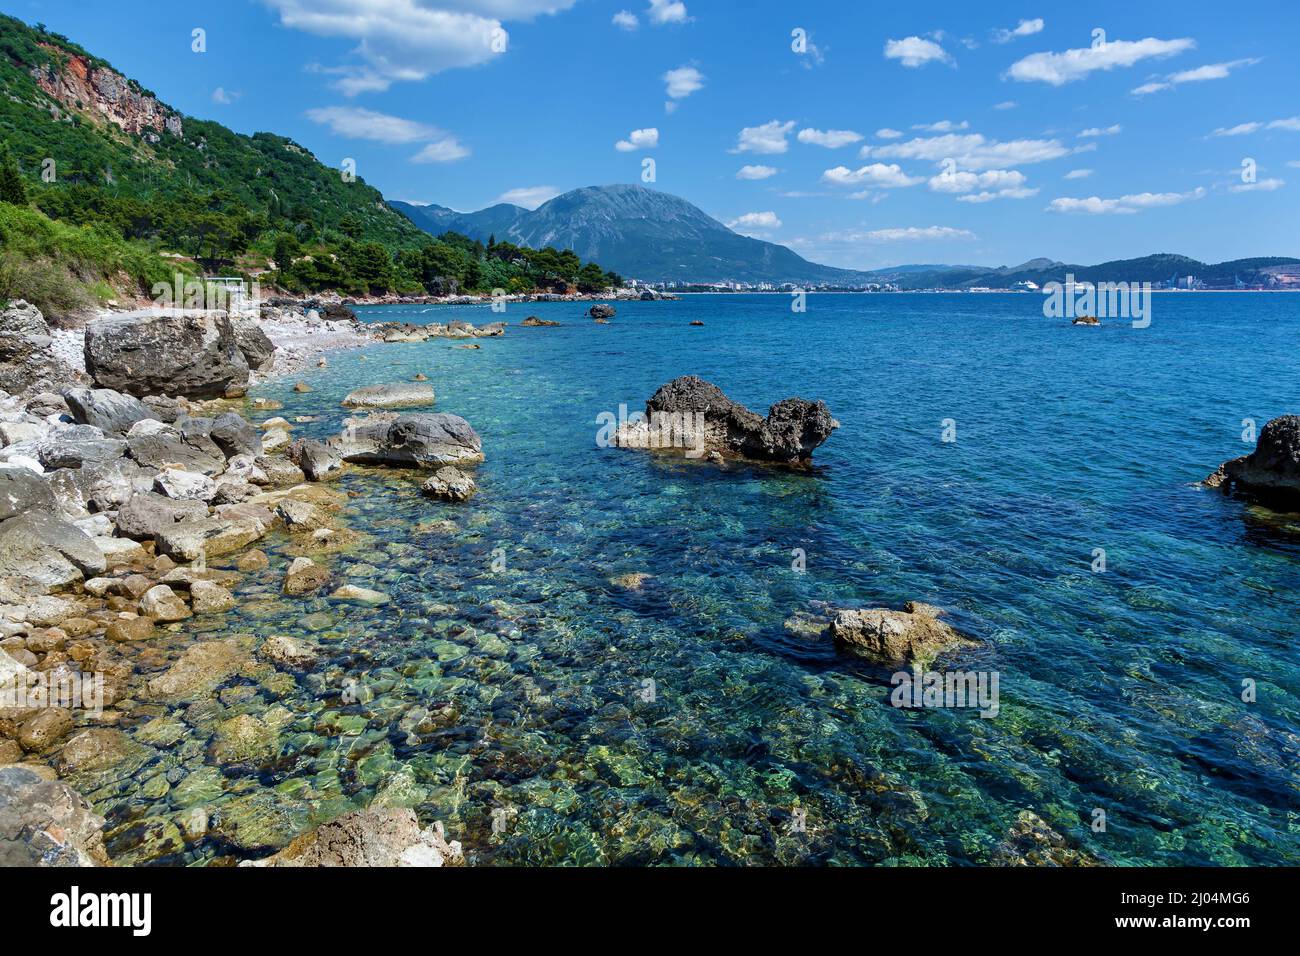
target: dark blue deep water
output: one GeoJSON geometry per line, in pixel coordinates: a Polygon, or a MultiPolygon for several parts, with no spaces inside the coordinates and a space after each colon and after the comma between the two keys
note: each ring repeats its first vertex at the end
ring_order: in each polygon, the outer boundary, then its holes
{"type": "Polygon", "coordinates": [[[1036,295],[813,295],[800,315],[785,296],[708,296],[621,305],[611,325],[593,325],[582,304],[511,305],[504,316],[484,308],[405,307],[362,310],[367,320],[511,322],[508,333],[469,351],[448,340],[372,347],[302,376],[315,391],[296,395],[286,381],[260,390],[294,415],[324,416],[298,432],[336,433],[347,390],[425,372],[438,392],[437,410],[464,415],[484,439],[478,497],[464,506],[422,500],[415,480],[354,474],[335,484],[356,493],[346,520],[376,537],[365,550],[336,556],[335,572],[394,596],[387,608],[343,610],[325,599],[276,602],[281,566],[243,589],[246,602],[265,592],[254,630],[305,635],[329,650],[332,665],[275,703],[294,713],[275,765],[255,777],[307,818],[381,797],[443,822],[480,863],[977,864],[995,862],[1021,811],[1032,811],[1081,853],[1113,864],[1300,864],[1300,516],[1280,515],[1193,485],[1224,460],[1247,452],[1242,424],[1300,410],[1300,297],[1277,294],[1157,295],[1151,327],[1080,328],[1044,317],[1036,295]],[[642,405],[661,383],[693,372],[758,411],[787,396],[824,399],[841,424],[807,475],[714,465],[596,446],[597,414],[642,405]],[[795,626],[801,612],[910,601],[937,604],[980,643],[937,666],[999,672],[1001,713],[891,707],[890,674],[795,626]],[[344,675],[373,686],[371,700],[341,701],[329,686],[344,675]],[[433,726],[411,734],[410,708],[439,710],[433,726]],[[636,592],[609,580],[631,571],[653,576],[636,592]],[[517,328],[529,313],[562,321],[561,328],[517,328]],[[806,553],[806,573],[792,570],[792,549],[806,553]],[[1093,573],[1094,549],[1105,549],[1106,572],[1093,573]],[[944,419],[954,420],[957,441],[941,441],[944,419]]]}

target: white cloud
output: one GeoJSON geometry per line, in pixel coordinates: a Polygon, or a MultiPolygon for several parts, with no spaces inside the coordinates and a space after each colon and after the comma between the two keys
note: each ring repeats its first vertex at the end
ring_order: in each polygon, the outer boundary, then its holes
{"type": "Polygon", "coordinates": [[[883,128],[876,131],[875,136],[881,139],[892,140],[902,138],[905,134],[901,131],[890,128],[883,128]]]}
{"type": "Polygon", "coordinates": [[[1235,192],[1248,192],[1259,191],[1270,192],[1275,191],[1285,186],[1285,180],[1278,178],[1270,178],[1257,181],[1253,183],[1237,183],[1230,187],[1230,191],[1235,192]]]}
{"type": "Polygon", "coordinates": [[[736,174],[736,178],[742,180],[761,180],[769,178],[777,174],[779,170],[773,167],[764,165],[744,165],[736,174]]]}
{"type": "Polygon", "coordinates": [[[1288,161],[1286,164],[1288,168],[1295,168],[1300,169],[1300,159],[1295,161],[1288,161]]]}
{"type": "Polygon", "coordinates": [[[959,123],[955,123],[949,120],[944,120],[929,124],[914,124],[911,129],[935,133],[948,133],[966,130],[970,125],[968,121],[963,121],[959,123]]]}
{"type": "Polygon", "coordinates": [[[1169,89],[1186,83],[1207,81],[1227,78],[1234,69],[1254,65],[1260,62],[1260,58],[1248,58],[1238,60],[1206,65],[1196,68],[1170,74],[1160,80],[1151,81],[1130,91],[1135,95],[1142,96],[1169,89]]]}
{"type": "Polygon", "coordinates": [[[804,128],[798,133],[797,138],[800,143],[817,145],[832,149],[858,142],[863,139],[863,135],[851,130],[820,130],[813,128],[804,128]]]}
{"type": "Polygon", "coordinates": [[[615,149],[621,152],[630,152],[642,149],[651,149],[658,146],[659,132],[657,128],[646,128],[634,130],[630,133],[627,139],[616,142],[615,149]]]}
{"type": "Polygon", "coordinates": [[[1269,123],[1267,129],[1274,129],[1300,132],[1300,117],[1292,117],[1290,118],[1275,120],[1269,123]]]}
{"type": "Polygon", "coordinates": [[[705,78],[699,70],[691,66],[684,66],[666,72],[662,78],[666,86],[666,92],[669,97],[676,100],[686,98],[703,87],[705,78]]]}
{"type": "Polygon", "coordinates": [[[875,146],[863,146],[859,153],[864,157],[923,160],[939,163],[951,157],[960,168],[974,170],[1005,168],[1053,160],[1070,154],[1072,150],[1066,147],[1057,140],[1017,140],[1001,142],[987,139],[982,134],[948,134],[942,136],[915,138],[906,142],[875,146]]]}
{"type": "Polygon", "coordinates": [[[1057,198],[1048,205],[1048,211],[1064,213],[1078,213],[1094,215],[1113,214],[1119,215],[1134,214],[1144,209],[1172,206],[1202,198],[1206,193],[1205,188],[1199,188],[1183,193],[1142,193],[1123,196],[1117,199],[1105,199],[1095,196],[1081,199],[1075,198],[1057,198]]]}
{"type": "Polygon", "coordinates": [[[1004,44],[1018,38],[1031,36],[1042,32],[1045,26],[1044,20],[1040,18],[1033,19],[1022,19],[1014,29],[1003,29],[995,30],[993,36],[994,42],[1004,44]]]}
{"type": "Polygon", "coordinates": [[[726,223],[729,228],[742,234],[759,233],[765,233],[781,227],[782,223],[775,213],[771,211],[750,212],[726,223]]]}
{"type": "Polygon", "coordinates": [[[762,154],[782,154],[788,150],[787,137],[796,125],[794,121],[782,122],[774,120],[759,126],[743,128],[739,133],[737,146],[733,152],[752,152],[762,154]]]}
{"type": "Polygon", "coordinates": [[[685,4],[679,0],[651,0],[647,13],[650,20],[657,25],[686,22],[689,18],[685,4]]]}
{"type": "Polygon", "coordinates": [[[310,109],[305,114],[314,122],[329,126],[333,133],[347,138],[370,140],[390,144],[406,144],[434,139],[442,135],[437,128],[426,124],[358,107],[327,107],[310,109]]]}
{"type": "Polygon", "coordinates": [[[1094,170],[1086,168],[1079,168],[1067,172],[1063,178],[1067,180],[1079,180],[1087,178],[1093,175],[1094,170]]]}
{"type": "Polygon", "coordinates": [[[446,136],[445,138],[429,143],[411,158],[412,162],[424,164],[429,163],[451,162],[470,156],[470,150],[462,145],[454,136],[446,136]]]}
{"type": "Polygon", "coordinates": [[[213,102],[220,105],[231,105],[243,95],[238,91],[228,91],[219,86],[213,90],[212,97],[213,102]]]}
{"type": "Polygon", "coordinates": [[[881,188],[902,188],[916,185],[924,181],[923,177],[908,177],[896,163],[888,165],[877,163],[852,170],[844,166],[839,166],[825,171],[822,176],[822,181],[828,184],[842,186],[866,185],[881,188]]]}
{"type": "Polygon", "coordinates": [[[943,226],[889,228],[854,234],[859,241],[871,242],[976,240],[978,236],[967,230],[943,226]]]}
{"type": "Polygon", "coordinates": [[[502,25],[502,20],[525,20],[570,9],[577,0],[264,0],[279,16],[281,25],[318,36],[356,40],[355,53],[362,65],[317,68],[319,72],[340,76],[334,85],[347,95],[386,90],[393,82],[422,80],[440,71],[485,63],[508,48],[509,35],[502,25]]]}
{"type": "Polygon", "coordinates": [[[1025,175],[1017,170],[991,170],[981,173],[965,171],[945,171],[929,179],[929,189],[935,192],[961,194],[973,192],[977,190],[1011,190],[1020,188],[1026,181],[1025,175]]]}
{"type": "Polygon", "coordinates": [[[911,36],[901,40],[889,39],[885,45],[884,54],[887,59],[899,60],[904,67],[917,68],[932,62],[952,63],[952,58],[938,43],[916,36],[911,36]]]}
{"type": "Polygon", "coordinates": [[[1016,101],[1004,101],[994,105],[994,110],[1003,111],[1014,109],[1019,105],[1016,101]]]}
{"type": "Polygon", "coordinates": [[[561,191],[554,186],[546,185],[541,186],[521,187],[509,190],[501,194],[494,202],[499,203],[507,203],[524,207],[530,209],[534,209],[558,195],[561,191]]]}
{"type": "Polygon", "coordinates": [[[1122,130],[1122,126],[1117,124],[1104,128],[1094,127],[1083,130],[1077,135],[1081,138],[1097,138],[1118,135],[1122,130]]]}
{"type": "Polygon", "coordinates": [[[1211,135],[1215,137],[1231,137],[1250,134],[1255,132],[1262,128],[1264,124],[1257,122],[1246,122],[1235,126],[1226,128],[1222,127],[1216,129],[1211,135]]]}
{"type": "Polygon", "coordinates": [[[626,31],[635,31],[639,26],[639,21],[636,15],[626,10],[622,10],[615,14],[612,19],[611,23],[616,26],[626,31]]]}
{"type": "Polygon", "coordinates": [[[1036,188],[1024,187],[966,194],[957,197],[957,202],[980,204],[1000,199],[1021,199],[1030,198],[1038,194],[1040,190],[1036,188]]]}
{"type": "Polygon", "coordinates": [[[1020,82],[1044,82],[1057,86],[1083,79],[1093,72],[1130,67],[1146,59],[1170,57],[1195,48],[1196,42],[1189,38],[1163,40],[1149,37],[1138,41],[1119,40],[1106,42],[1093,47],[1072,49],[1061,52],[1044,52],[1032,54],[1016,62],[1009,68],[1007,76],[1020,82]]]}

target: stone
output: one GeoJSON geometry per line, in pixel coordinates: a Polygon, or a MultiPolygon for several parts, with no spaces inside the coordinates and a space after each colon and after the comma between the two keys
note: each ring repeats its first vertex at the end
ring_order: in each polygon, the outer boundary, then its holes
{"type": "Polygon", "coordinates": [[[192,583],[190,588],[193,610],[195,614],[221,613],[235,606],[235,599],[229,590],[213,582],[199,580],[192,583]]]}
{"type": "Polygon", "coordinates": [[[22,723],[19,728],[18,740],[23,749],[30,753],[39,753],[47,749],[60,740],[74,728],[74,721],[71,711],[63,708],[46,706],[40,708],[36,714],[22,723]]]}
{"type": "Polygon", "coordinates": [[[266,431],[261,437],[261,443],[264,451],[269,452],[277,450],[289,444],[292,440],[288,430],[281,428],[273,428],[266,431]]]}
{"type": "Polygon", "coordinates": [[[415,811],[408,808],[390,807],[354,811],[297,838],[273,857],[247,865],[273,867],[435,867],[464,865],[463,849],[458,841],[447,842],[441,822],[421,831],[415,811]]]}
{"type": "Polygon", "coordinates": [[[128,776],[154,756],[154,749],[135,742],[123,731],[112,728],[97,727],[83,730],[70,739],[58,754],[57,766],[61,774],[93,774],[107,770],[119,770],[121,776],[128,776]]]}
{"type": "Polygon", "coordinates": [[[1207,486],[1220,489],[1225,492],[1238,491],[1261,499],[1268,504],[1276,504],[1291,509],[1300,505],[1300,415],[1284,415],[1268,422],[1259,433],[1255,450],[1250,454],[1226,462],[1203,483],[1207,486]]]}
{"type": "Polygon", "coordinates": [[[236,345],[250,369],[264,373],[270,371],[273,366],[276,347],[257,322],[251,319],[234,319],[233,328],[236,345]]]}
{"type": "Polygon", "coordinates": [[[128,618],[119,618],[109,623],[105,631],[106,640],[116,643],[130,643],[150,639],[156,636],[153,621],[146,617],[136,616],[128,618]]]}
{"type": "Polygon", "coordinates": [[[98,385],[138,396],[158,394],[196,398],[229,397],[244,394],[249,382],[249,365],[241,350],[231,317],[223,313],[191,313],[175,314],[135,313],[102,318],[87,324],[85,335],[85,360],[87,371],[98,385]]]}
{"type": "Polygon", "coordinates": [[[276,506],[276,514],[284,523],[287,530],[291,533],[309,533],[329,525],[331,515],[322,508],[309,502],[287,497],[276,506]]]}
{"type": "Polygon", "coordinates": [[[56,779],[48,768],[28,765],[0,766],[0,867],[87,867],[108,865],[109,860],[103,844],[104,818],[94,813],[86,800],[70,786],[56,779]]]}
{"type": "Polygon", "coordinates": [[[166,468],[154,480],[155,490],[173,500],[181,499],[206,502],[211,502],[217,491],[217,483],[205,475],[174,468],[166,468]]]}
{"type": "Polygon", "coordinates": [[[286,450],[286,456],[295,465],[300,468],[309,481],[322,481],[342,470],[343,462],[337,451],[323,442],[311,439],[300,439],[291,443],[286,450]]]}
{"type": "Polygon", "coordinates": [[[835,639],[856,653],[882,664],[892,666],[927,664],[937,656],[950,650],[973,645],[972,641],[939,619],[942,611],[918,602],[908,602],[903,611],[875,608],[838,611],[828,630],[835,639]]]}
{"type": "Polygon", "coordinates": [[[360,422],[350,421],[342,436],[331,441],[345,461],[389,466],[434,468],[446,465],[472,464],[483,461],[481,439],[465,419],[446,413],[411,413],[393,416],[380,413],[360,422]]]}
{"type": "Polygon", "coordinates": [[[293,390],[298,393],[307,393],[313,390],[311,387],[304,382],[299,382],[294,385],[293,390]]]}
{"type": "Polygon", "coordinates": [[[300,595],[317,590],[328,584],[330,577],[330,570],[305,557],[298,557],[291,563],[284,580],[283,592],[290,595],[300,595]]]}
{"type": "Polygon", "coordinates": [[[613,305],[605,304],[595,304],[589,310],[589,315],[594,319],[608,319],[616,316],[616,309],[613,305]]]}
{"type": "Polygon", "coordinates": [[[4,464],[0,464],[0,523],[34,508],[47,512],[54,512],[56,508],[55,497],[46,479],[26,468],[4,464]]]}
{"type": "Polygon", "coordinates": [[[196,518],[207,518],[209,508],[200,500],[174,499],[149,491],[134,493],[118,511],[116,524],[119,534],[138,541],[150,540],[179,521],[196,518]]]}
{"type": "Polygon", "coordinates": [[[72,524],[45,511],[29,510],[0,524],[0,577],[14,577],[34,585],[52,588],[103,574],[107,566],[105,558],[89,536],[72,524]]]}
{"type": "Polygon", "coordinates": [[[0,389],[18,395],[62,388],[78,378],[77,374],[55,354],[50,327],[37,307],[20,299],[11,302],[0,311],[0,389]]]}
{"type": "MultiPolygon", "coordinates": [[[[270,528],[269,513],[264,520],[258,513],[229,511],[222,514],[205,518],[186,519],[159,532],[155,539],[159,552],[179,561],[194,561],[201,555],[211,558],[239,550],[264,536],[270,528]]],[[[227,509],[245,507],[240,505],[227,505],[227,509]]]]}
{"type": "Polygon", "coordinates": [[[346,396],[341,403],[344,407],[357,408],[402,409],[432,405],[436,402],[434,388],[426,383],[409,382],[407,383],[377,384],[355,389],[346,396]]]}
{"type": "Polygon", "coordinates": [[[168,585],[160,584],[147,590],[140,600],[139,609],[141,614],[157,621],[170,622],[182,620],[191,616],[191,612],[183,600],[168,585]]]}
{"type": "Polygon", "coordinates": [[[266,569],[269,565],[269,559],[265,552],[258,549],[252,549],[240,556],[236,565],[239,571],[248,572],[266,569]]]}
{"type": "Polygon", "coordinates": [[[520,324],[524,327],[550,327],[561,326],[560,322],[552,320],[545,320],[535,316],[529,316],[520,324]]]}
{"type": "Polygon", "coordinates": [[[301,484],[307,479],[301,468],[286,459],[263,456],[255,458],[255,470],[250,476],[249,480],[256,484],[274,487],[283,487],[301,484]]]}
{"type": "Polygon", "coordinates": [[[652,449],[676,448],[695,458],[714,453],[727,458],[738,458],[807,468],[814,452],[839,426],[822,401],[812,402],[797,398],[786,399],[771,406],[766,419],[729,399],[718,387],[694,376],[684,376],[662,386],[648,401],[643,420],[622,424],[612,437],[618,447],[652,449]]]}
{"type": "Polygon", "coordinates": [[[182,702],[205,697],[236,674],[250,659],[252,637],[240,636],[189,645],[178,660],[162,674],[150,680],[146,686],[152,699],[173,702],[182,702]]]}
{"type": "Polygon", "coordinates": [[[63,396],[76,423],[96,426],[106,435],[124,438],[138,422],[155,421],[162,425],[155,412],[137,398],[112,389],[102,388],[75,388],[64,392],[63,396]]]}
{"type": "Polygon", "coordinates": [[[225,765],[231,764],[260,763],[270,759],[278,748],[278,732],[274,727],[250,714],[241,714],[221,722],[217,725],[212,746],[212,756],[219,763],[225,765]]]}
{"type": "Polygon", "coordinates": [[[477,491],[476,484],[472,477],[459,469],[448,466],[440,469],[423,483],[422,491],[426,496],[456,502],[468,501],[477,491]]]}
{"type": "Polygon", "coordinates": [[[227,459],[240,455],[249,455],[255,457],[263,453],[263,444],[261,436],[253,425],[238,414],[232,412],[216,417],[208,434],[227,459]]]}
{"type": "Polygon", "coordinates": [[[389,603],[390,599],[388,595],[379,591],[354,585],[348,584],[338,588],[330,594],[331,599],[373,606],[377,606],[389,603]]]}
{"type": "Polygon", "coordinates": [[[318,654],[315,649],[296,639],[285,635],[272,635],[265,640],[257,652],[259,658],[281,667],[298,670],[306,670],[314,666],[318,660],[318,654]]]}
{"type": "Polygon", "coordinates": [[[653,576],[651,574],[643,572],[633,572],[614,577],[610,579],[611,583],[626,590],[639,591],[643,589],[647,581],[651,580],[653,576]]]}

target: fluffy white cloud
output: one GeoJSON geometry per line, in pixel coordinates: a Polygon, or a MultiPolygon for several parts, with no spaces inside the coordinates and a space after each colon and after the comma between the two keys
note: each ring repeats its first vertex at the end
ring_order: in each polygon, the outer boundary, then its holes
{"type": "Polygon", "coordinates": [[[995,31],[993,36],[994,42],[1004,44],[1018,38],[1035,35],[1043,31],[1046,22],[1042,18],[1022,19],[1014,29],[1000,29],[995,31]]]}
{"type": "Polygon", "coordinates": [[[978,236],[967,230],[943,226],[888,228],[856,234],[860,241],[873,242],[975,240],[978,236]]]}
{"type": "Polygon", "coordinates": [[[1211,135],[1215,137],[1230,137],[1251,134],[1263,128],[1263,124],[1258,122],[1246,122],[1235,126],[1226,128],[1222,127],[1216,129],[1211,135]]]}
{"type": "Polygon", "coordinates": [[[699,70],[691,66],[684,66],[666,72],[662,78],[665,83],[667,95],[673,99],[684,99],[703,87],[705,78],[699,70]]]}
{"type": "Polygon", "coordinates": [[[769,178],[777,174],[779,170],[773,167],[764,165],[744,165],[736,174],[736,178],[742,180],[761,180],[769,178]]]}
{"type": "Polygon", "coordinates": [[[636,15],[626,10],[622,10],[615,14],[611,21],[612,24],[626,31],[635,31],[639,26],[639,21],[636,15]]]}
{"type": "Polygon", "coordinates": [[[279,16],[281,25],[320,36],[356,40],[355,52],[364,65],[319,68],[321,72],[341,77],[334,84],[347,95],[384,90],[396,81],[417,81],[444,70],[481,64],[508,49],[508,34],[502,20],[529,20],[541,14],[552,14],[571,8],[577,0],[264,0],[279,16]]]}
{"type": "Polygon", "coordinates": [[[959,123],[955,123],[949,120],[944,120],[933,123],[927,124],[914,124],[911,129],[934,133],[948,133],[962,131],[968,129],[970,125],[968,121],[963,121],[959,123]]]}
{"type": "Polygon", "coordinates": [[[1160,80],[1151,81],[1130,91],[1135,95],[1142,96],[1170,89],[1186,83],[1207,81],[1227,78],[1235,69],[1254,65],[1261,61],[1258,57],[1205,65],[1200,67],[1170,74],[1160,80]]]}
{"type": "Polygon", "coordinates": [[[1067,180],[1079,180],[1087,178],[1093,175],[1094,170],[1087,168],[1079,168],[1067,172],[1063,178],[1067,180]]]}
{"type": "Polygon", "coordinates": [[[1290,118],[1275,120],[1269,123],[1267,128],[1280,130],[1300,132],[1300,117],[1292,117],[1290,118]]]}
{"type": "Polygon", "coordinates": [[[440,131],[430,125],[362,108],[340,106],[309,109],[306,113],[307,117],[318,124],[327,125],[334,134],[353,139],[364,139],[390,144],[405,144],[434,139],[440,135],[440,131]]]}
{"type": "Polygon", "coordinates": [[[1025,175],[1017,170],[990,170],[980,173],[965,171],[945,171],[929,179],[929,187],[931,191],[956,194],[969,193],[978,190],[1014,190],[1022,186],[1026,181],[1025,175]]]}
{"type": "Polygon", "coordinates": [[[217,104],[222,105],[231,105],[243,95],[238,91],[228,91],[219,86],[212,92],[212,101],[217,104]]]}
{"type": "Polygon", "coordinates": [[[905,134],[901,131],[889,128],[878,129],[875,134],[877,138],[888,140],[892,140],[902,138],[905,134]]]}
{"type": "Polygon", "coordinates": [[[865,185],[881,188],[902,188],[916,185],[924,181],[923,177],[908,177],[897,164],[887,164],[875,163],[853,170],[841,165],[827,170],[822,174],[822,181],[830,185],[845,186],[865,185]]]}
{"type": "Polygon", "coordinates": [[[686,22],[689,18],[685,3],[675,0],[651,0],[647,13],[648,18],[657,25],[686,22]]]}
{"type": "Polygon", "coordinates": [[[627,139],[616,142],[615,149],[621,152],[630,152],[642,149],[651,149],[658,146],[659,132],[657,128],[646,128],[634,130],[630,133],[627,139]]]}
{"type": "Polygon", "coordinates": [[[1016,101],[1012,101],[1004,101],[994,105],[994,110],[1003,111],[1014,109],[1019,105],[1016,101]]]}
{"type": "Polygon", "coordinates": [[[832,149],[841,147],[863,140],[863,135],[851,130],[820,130],[813,128],[804,128],[798,133],[797,138],[800,143],[817,145],[832,149]]]}
{"type": "Polygon", "coordinates": [[[530,209],[534,209],[558,195],[560,191],[556,187],[548,185],[523,187],[508,190],[496,198],[495,203],[507,203],[524,207],[530,209]]]}
{"type": "Polygon", "coordinates": [[[1285,180],[1278,178],[1270,178],[1257,181],[1253,183],[1237,183],[1230,187],[1230,191],[1235,192],[1252,192],[1257,191],[1270,192],[1275,191],[1285,186],[1285,180]]]}
{"type": "Polygon", "coordinates": [[[952,63],[952,57],[936,42],[916,36],[911,36],[900,40],[891,39],[886,42],[884,52],[885,58],[897,60],[905,67],[918,68],[932,62],[952,63]]]}
{"type": "Polygon", "coordinates": [[[1085,198],[1059,198],[1052,201],[1047,208],[1052,212],[1089,214],[1093,215],[1114,214],[1121,215],[1134,214],[1144,209],[1171,206],[1202,198],[1206,193],[1204,188],[1199,187],[1189,192],[1145,193],[1127,195],[1116,199],[1104,199],[1096,196],[1085,198]]]}
{"type": "Polygon", "coordinates": [[[743,128],[739,133],[737,146],[733,152],[750,152],[762,154],[782,154],[788,150],[787,137],[796,125],[794,121],[783,122],[774,120],[759,126],[743,128]]]}
{"type": "Polygon", "coordinates": [[[410,158],[412,162],[424,164],[431,163],[451,162],[470,156],[470,150],[462,145],[454,136],[448,136],[427,144],[415,155],[410,158]]]}
{"type": "Polygon", "coordinates": [[[1005,168],[1053,160],[1070,154],[1072,151],[1057,140],[1015,140],[1002,142],[988,139],[980,134],[948,134],[943,136],[914,138],[905,142],[876,146],[865,146],[859,151],[863,158],[909,159],[940,162],[951,157],[960,168],[974,170],[1005,168]]]}
{"type": "Polygon", "coordinates": [[[1165,40],[1150,37],[1136,41],[1119,40],[1102,43],[1092,47],[1072,49],[1061,52],[1043,52],[1029,55],[1018,61],[1009,68],[1007,76],[1020,82],[1044,82],[1057,86],[1084,79],[1093,72],[1130,67],[1146,59],[1170,57],[1195,48],[1196,42],[1189,38],[1165,40]]]}
{"type": "Polygon", "coordinates": [[[1095,127],[1086,129],[1077,134],[1081,138],[1097,138],[1118,135],[1122,130],[1122,126],[1118,124],[1103,128],[1095,127]]]}
{"type": "Polygon", "coordinates": [[[742,234],[757,233],[765,233],[781,227],[782,223],[775,213],[771,211],[750,212],[726,223],[729,228],[742,234]]]}

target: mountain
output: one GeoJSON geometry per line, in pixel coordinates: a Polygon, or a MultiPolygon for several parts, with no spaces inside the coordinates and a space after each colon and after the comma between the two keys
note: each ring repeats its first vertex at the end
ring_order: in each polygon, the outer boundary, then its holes
{"type": "Polygon", "coordinates": [[[1134,259],[1115,260],[1095,265],[1069,264],[1044,258],[1034,259],[1015,267],[986,268],[976,267],[940,267],[933,270],[894,275],[889,280],[908,290],[940,288],[961,289],[976,287],[1007,288],[1023,282],[1031,282],[1041,286],[1051,282],[1064,282],[1068,275],[1081,283],[1124,282],[1135,283],[1149,282],[1156,287],[1172,279],[1192,276],[1211,288],[1232,288],[1239,281],[1246,285],[1269,285],[1269,275],[1280,267],[1300,266],[1300,259],[1281,257],[1252,258],[1212,264],[1178,254],[1158,254],[1134,259]]]}
{"type": "Polygon", "coordinates": [[[435,235],[451,230],[485,242],[491,237],[535,248],[553,247],[570,250],[626,277],[649,282],[757,282],[862,286],[872,281],[862,272],[813,264],[783,246],[738,234],[683,199],[637,185],[610,185],[576,189],[556,197],[532,211],[505,203],[476,212],[458,213],[440,206],[418,206],[397,202],[389,204],[406,215],[417,225],[435,235]]]}
{"type": "Polygon", "coordinates": [[[167,232],[167,224],[157,221],[192,209],[183,226],[201,232],[212,225],[199,222],[200,214],[222,212],[254,220],[249,227],[319,235],[345,224],[348,235],[357,242],[377,242],[391,250],[416,247],[425,240],[406,218],[387,207],[381,194],[358,177],[346,182],[340,170],[321,164],[308,150],[289,139],[270,133],[238,134],[220,124],[186,116],[66,37],[0,14],[0,137],[16,160],[34,203],[53,218],[86,222],[97,217],[126,224],[127,238],[150,238],[167,232]],[[148,202],[144,222],[136,222],[142,211],[133,203],[148,202]]]}

